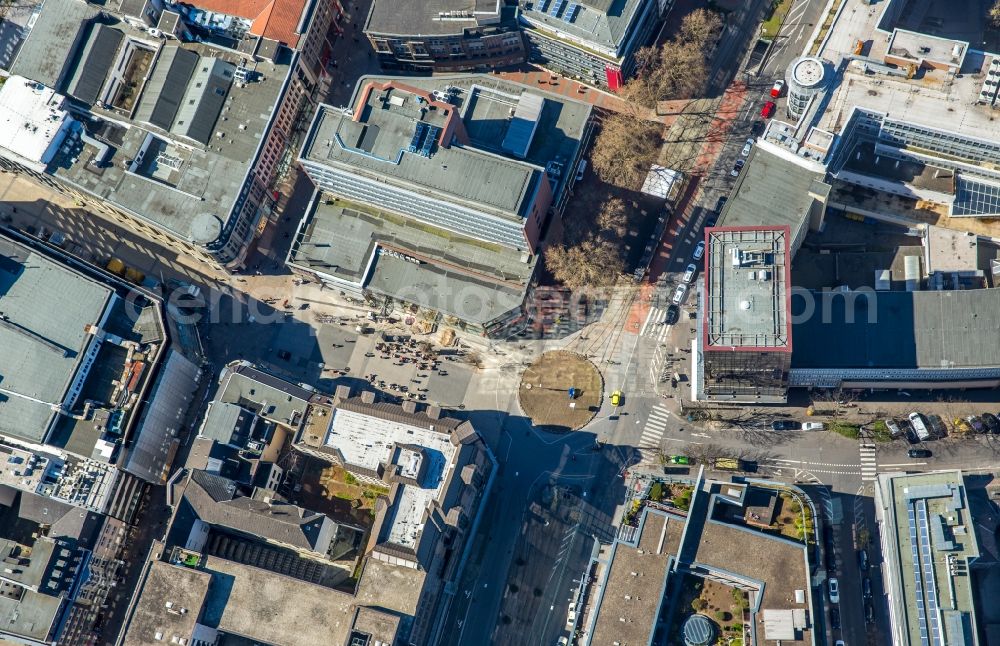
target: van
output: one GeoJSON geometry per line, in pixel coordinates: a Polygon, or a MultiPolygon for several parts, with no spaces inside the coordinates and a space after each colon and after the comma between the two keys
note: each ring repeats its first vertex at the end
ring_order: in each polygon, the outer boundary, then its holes
{"type": "Polygon", "coordinates": [[[914,412],[909,415],[908,418],[918,438],[922,441],[931,439],[931,435],[924,418],[920,413],[914,412]]]}

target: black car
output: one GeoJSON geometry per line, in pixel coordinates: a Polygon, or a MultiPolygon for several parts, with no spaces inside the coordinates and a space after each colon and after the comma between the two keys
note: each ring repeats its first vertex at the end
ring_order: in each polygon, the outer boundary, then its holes
{"type": "Polygon", "coordinates": [[[912,445],[918,444],[920,441],[915,432],[910,428],[905,429],[905,436],[908,443],[912,445]]]}
{"type": "Polygon", "coordinates": [[[932,456],[932,451],[925,449],[910,449],[907,454],[909,458],[928,458],[932,456]]]}
{"type": "Polygon", "coordinates": [[[678,306],[671,304],[667,310],[666,317],[664,323],[667,325],[673,325],[677,323],[679,319],[679,315],[680,311],[678,306]]]}
{"type": "Polygon", "coordinates": [[[863,580],[863,595],[865,599],[870,599],[872,595],[871,588],[871,583],[870,578],[866,577],[863,580]]]}
{"type": "Polygon", "coordinates": [[[801,423],[789,420],[776,420],[771,423],[772,429],[776,431],[789,430],[801,430],[801,423]]]}
{"type": "Polygon", "coordinates": [[[867,623],[874,623],[874,616],[873,605],[869,602],[865,602],[865,619],[867,623]]]}
{"type": "Polygon", "coordinates": [[[984,413],[980,415],[980,417],[990,433],[993,434],[1000,434],[1000,420],[994,415],[990,413],[984,413]]]}
{"type": "Polygon", "coordinates": [[[860,550],[858,554],[860,570],[867,571],[869,566],[869,559],[866,550],[860,550]]]}
{"type": "Polygon", "coordinates": [[[718,219],[717,215],[713,214],[706,218],[705,225],[707,227],[714,227],[717,223],[718,219]]]}
{"type": "Polygon", "coordinates": [[[841,625],[840,620],[840,614],[838,608],[831,608],[830,613],[830,621],[832,629],[839,629],[841,625]]]}
{"type": "Polygon", "coordinates": [[[756,136],[763,134],[764,128],[764,122],[761,120],[755,120],[751,126],[751,133],[756,136]]]}

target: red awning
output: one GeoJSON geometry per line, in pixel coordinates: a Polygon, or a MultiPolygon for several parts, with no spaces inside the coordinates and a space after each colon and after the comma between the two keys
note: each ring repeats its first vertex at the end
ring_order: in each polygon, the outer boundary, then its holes
{"type": "Polygon", "coordinates": [[[606,69],[606,75],[608,86],[611,91],[617,91],[623,86],[623,77],[620,69],[609,66],[606,69]]]}

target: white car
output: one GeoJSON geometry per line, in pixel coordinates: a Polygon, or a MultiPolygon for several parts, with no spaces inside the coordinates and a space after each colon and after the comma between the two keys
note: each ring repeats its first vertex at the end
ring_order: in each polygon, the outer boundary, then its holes
{"type": "Polygon", "coordinates": [[[835,578],[831,578],[828,582],[828,586],[830,602],[834,604],[839,604],[839,581],[835,578]]]}
{"type": "Polygon", "coordinates": [[[574,623],[576,619],[576,602],[571,602],[569,605],[567,617],[566,624],[567,629],[572,629],[574,623]]]}
{"type": "Polygon", "coordinates": [[[671,302],[676,305],[680,305],[684,300],[686,296],[688,288],[689,287],[685,284],[678,285],[673,294],[671,302]]]}
{"type": "Polygon", "coordinates": [[[682,282],[686,284],[691,284],[693,281],[698,268],[693,264],[689,264],[686,269],[684,275],[683,273],[682,282]]]}
{"type": "Polygon", "coordinates": [[[587,160],[581,160],[578,166],[577,173],[575,178],[577,182],[582,181],[588,164],[587,160]]]}
{"type": "Polygon", "coordinates": [[[746,157],[750,154],[752,148],[755,142],[752,138],[748,138],[741,152],[741,156],[746,157]]]}
{"type": "Polygon", "coordinates": [[[703,240],[698,243],[694,249],[693,254],[693,258],[696,260],[700,260],[704,254],[705,248],[705,243],[703,240]]]}
{"type": "Polygon", "coordinates": [[[801,424],[801,430],[806,431],[820,431],[825,430],[825,423],[821,422],[806,422],[801,424]]]}
{"type": "Polygon", "coordinates": [[[557,646],[568,646],[569,642],[568,638],[565,636],[560,636],[557,641],[557,646]]]}

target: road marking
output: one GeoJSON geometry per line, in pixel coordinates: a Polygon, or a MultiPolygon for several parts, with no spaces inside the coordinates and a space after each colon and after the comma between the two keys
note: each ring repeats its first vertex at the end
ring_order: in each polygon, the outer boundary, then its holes
{"type": "Polygon", "coordinates": [[[861,442],[859,446],[860,459],[862,479],[863,482],[870,482],[875,480],[877,475],[877,468],[876,447],[873,443],[861,442]]]}
{"type": "Polygon", "coordinates": [[[798,464],[812,466],[845,467],[850,467],[857,468],[859,464],[853,463],[848,463],[844,464],[840,463],[822,463],[788,459],[774,459],[773,462],[784,462],[792,464],[798,464]]]}
{"type": "MultiPolygon", "coordinates": [[[[900,463],[892,464],[881,464],[878,466],[885,467],[899,467],[920,466],[927,465],[927,462],[915,462],[900,463]]],[[[963,471],[968,471],[968,469],[963,468],[963,471]]]]}
{"type": "Polygon", "coordinates": [[[640,331],[640,336],[645,336],[647,330],[651,324],[655,325],[654,321],[662,320],[665,315],[665,313],[657,307],[651,307],[643,324],[640,331]]]}
{"type": "Polygon", "coordinates": [[[639,446],[639,451],[644,461],[653,461],[658,458],[660,446],[670,415],[670,411],[658,405],[650,410],[647,420],[640,437],[639,446]]]}

